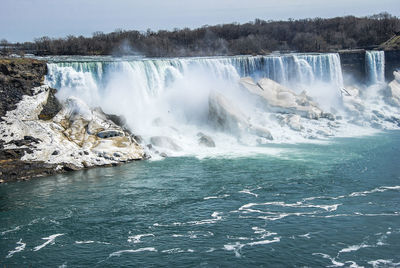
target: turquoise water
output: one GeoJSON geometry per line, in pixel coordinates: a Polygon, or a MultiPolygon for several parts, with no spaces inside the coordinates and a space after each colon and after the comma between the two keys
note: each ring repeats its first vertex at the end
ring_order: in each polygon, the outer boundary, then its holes
{"type": "Polygon", "coordinates": [[[246,157],[192,158],[169,158],[162,161],[148,161],[136,162],[117,167],[86,170],[23,182],[0,185],[0,266],[63,267],[178,266],[232,267],[245,266],[282,267],[366,266],[387,267],[400,266],[400,133],[396,131],[367,137],[334,139],[326,144],[268,145],[280,150],[276,155],[254,155],[246,157]]]}

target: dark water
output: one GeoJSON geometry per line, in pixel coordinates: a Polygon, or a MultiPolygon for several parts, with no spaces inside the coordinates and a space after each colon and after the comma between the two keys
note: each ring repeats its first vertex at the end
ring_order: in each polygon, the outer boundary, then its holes
{"type": "Polygon", "coordinates": [[[0,266],[64,267],[177,266],[234,267],[243,266],[286,267],[360,266],[393,267],[400,264],[400,132],[389,132],[370,137],[337,139],[326,145],[273,145],[282,152],[273,156],[253,156],[245,158],[170,158],[163,161],[137,162],[119,167],[95,169],[18,183],[0,185],[0,266]]]}

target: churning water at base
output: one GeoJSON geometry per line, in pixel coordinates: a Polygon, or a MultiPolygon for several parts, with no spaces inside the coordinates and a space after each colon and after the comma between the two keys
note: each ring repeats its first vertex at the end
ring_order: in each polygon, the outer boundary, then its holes
{"type": "Polygon", "coordinates": [[[123,267],[155,266],[188,267],[198,266],[215,267],[246,266],[286,267],[398,267],[400,263],[400,165],[400,136],[398,130],[367,137],[336,139],[327,144],[268,145],[276,153],[241,157],[195,158],[181,157],[155,161],[136,162],[118,167],[87,170],[24,182],[0,185],[0,266],[65,267],[123,267]]]}
{"type": "Polygon", "coordinates": [[[326,54],[291,54],[283,55],[192,58],[152,59],[143,58],[117,59],[96,57],[54,58],[48,65],[49,72],[45,80],[49,85],[59,90],[58,97],[62,100],[72,96],[78,97],[92,107],[100,106],[105,112],[124,116],[131,131],[142,137],[145,144],[151,143],[151,136],[166,136],[179,141],[184,153],[192,154],[201,150],[197,143],[197,136],[200,132],[209,135],[224,147],[230,147],[232,143],[227,141],[241,139],[239,143],[256,144],[259,137],[255,135],[238,135],[232,131],[221,133],[216,128],[209,116],[212,109],[209,102],[213,100],[216,92],[227,98],[238,114],[242,110],[252,126],[262,125],[269,121],[276,141],[291,139],[305,141],[301,135],[290,137],[277,120],[270,120],[271,115],[256,105],[253,96],[248,95],[240,88],[239,80],[244,77],[251,77],[256,81],[261,78],[269,78],[292,89],[298,94],[306,90],[309,95],[320,101],[322,108],[329,112],[331,108],[338,108],[343,80],[339,55],[334,53],[326,54]]]}

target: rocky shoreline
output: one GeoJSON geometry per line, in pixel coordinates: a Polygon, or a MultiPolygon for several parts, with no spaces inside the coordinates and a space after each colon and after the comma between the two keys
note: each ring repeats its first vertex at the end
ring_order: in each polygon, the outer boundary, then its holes
{"type": "Polygon", "coordinates": [[[0,183],[56,174],[68,171],[101,166],[112,166],[136,160],[146,159],[146,155],[143,148],[139,145],[134,136],[124,125],[124,120],[114,115],[107,115],[99,108],[92,109],[78,99],[70,98],[61,104],[55,96],[56,90],[43,84],[47,69],[46,62],[30,59],[0,59],[0,183]]]}

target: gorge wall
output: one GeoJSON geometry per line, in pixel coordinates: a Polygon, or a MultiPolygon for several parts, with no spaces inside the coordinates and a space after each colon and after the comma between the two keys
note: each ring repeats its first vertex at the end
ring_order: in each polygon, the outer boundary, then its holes
{"type": "MultiPolygon", "coordinates": [[[[366,58],[367,50],[347,50],[339,52],[343,73],[345,81],[349,81],[351,83],[357,81],[363,83],[368,83],[367,62],[366,58]]],[[[384,73],[386,81],[391,81],[394,79],[393,72],[399,68],[400,68],[400,50],[394,50],[392,51],[385,51],[384,53],[385,69],[385,73],[384,73]]]]}

